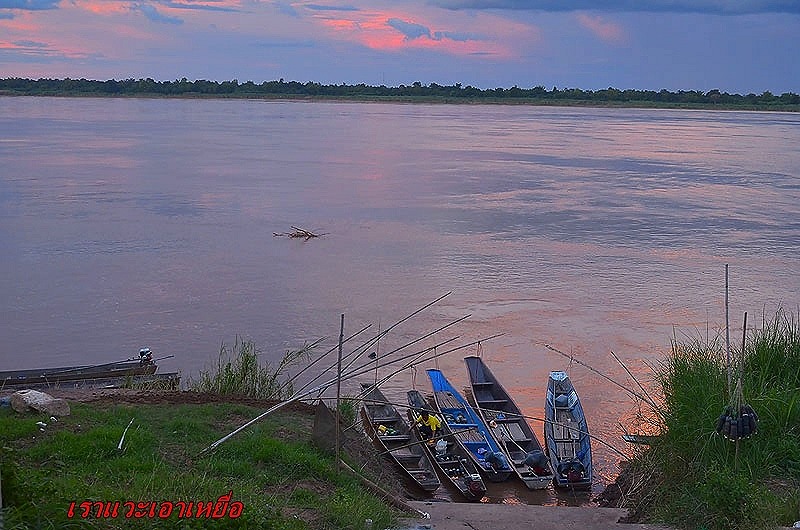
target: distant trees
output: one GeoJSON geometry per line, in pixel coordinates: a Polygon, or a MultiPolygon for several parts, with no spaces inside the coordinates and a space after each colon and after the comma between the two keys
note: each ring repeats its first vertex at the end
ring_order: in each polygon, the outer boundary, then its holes
{"type": "Polygon", "coordinates": [[[459,83],[448,85],[433,83],[426,85],[417,80],[409,86],[401,85],[394,87],[355,84],[325,85],[315,82],[286,81],[282,78],[257,84],[252,81],[241,83],[236,79],[221,82],[204,80],[189,81],[185,77],[174,81],[157,81],[150,78],[99,81],[83,79],[38,79],[12,78],[0,79],[0,95],[48,95],[103,96],[228,97],[255,98],[288,97],[335,98],[373,100],[388,99],[444,101],[450,102],[476,101],[512,103],[549,104],[619,105],[688,107],[726,107],[789,110],[800,110],[800,94],[784,93],[778,96],[766,91],[761,94],[732,94],[715,89],[704,93],[700,91],[682,91],[672,92],[665,89],[658,91],[608,88],[594,91],[575,88],[547,89],[543,86],[481,89],[459,83]]]}

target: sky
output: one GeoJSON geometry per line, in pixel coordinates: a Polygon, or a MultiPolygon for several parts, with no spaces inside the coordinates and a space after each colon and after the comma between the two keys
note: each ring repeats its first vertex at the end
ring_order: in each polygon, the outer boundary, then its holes
{"type": "Polygon", "coordinates": [[[654,90],[719,90],[732,93],[800,93],[800,0],[309,0],[0,0],[0,77],[53,78],[190,80],[289,81],[399,86],[413,83],[472,86],[482,88],[537,86],[594,90],[606,88],[654,90]]]}

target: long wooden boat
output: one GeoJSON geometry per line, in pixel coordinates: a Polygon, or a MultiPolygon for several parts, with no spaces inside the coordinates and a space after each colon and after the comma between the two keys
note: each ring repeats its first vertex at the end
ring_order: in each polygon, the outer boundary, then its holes
{"type": "Polygon", "coordinates": [[[142,376],[150,376],[156,372],[157,366],[149,349],[142,349],[139,357],[103,364],[41,369],[0,371],[0,388],[14,388],[19,387],[34,388],[60,386],[81,386],[92,381],[111,381],[142,376]]]}
{"type": "Polygon", "coordinates": [[[479,415],[490,428],[490,432],[509,461],[517,475],[529,489],[545,489],[554,479],[553,471],[542,446],[521,411],[512,398],[485,364],[480,357],[471,356],[464,359],[466,364],[473,395],[479,415]]]}
{"type": "Polygon", "coordinates": [[[401,469],[422,489],[429,492],[434,491],[439,488],[441,484],[429,455],[420,442],[415,432],[411,430],[408,424],[378,388],[370,384],[362,383],[363,404],[360,411],[366,433],[387,456],[396,462],[401,469]]]}
{"type": "Polygon", "coordinates": [[[513,472],[505,456],[489,432],[481,417],[477,414],[467,401],[449,382],[439,369],[428,369],[427,373],[432,385],[435,405],[456,440],[469,455],[478,468],[493,482],[501,482],[506,480],[513,472]]]}
{"type": "Polygon", "coordinates": [[[554,484],[562,488],[585,489],[591,488],[593,476],[591,445],[587,422],[577,393],[566,373],[562,371],[552,371],[549,375],[545,406],[545,421],[544,432],[548,455],[555,472],[554,484]]]}
{"type": "MultiPolygon", "coordinates": [[[[436,436],[441,440],[445,440],[446,446],[440,450],[441,444],[437,441],[437,445],[422,444],[429,453],[434,464],[442,475],[469,501],[478,501],[486,494],[486,486],[474,463],[466,452],[455,440],[446,423],[442,422],[442,433],[436,436]]],[[[436,413],[418,390],[407,391],[407,399],[410,407],[408,411],[409,421],[414,427],[420,411],[427,409],[430,415],[436,413]]]]}

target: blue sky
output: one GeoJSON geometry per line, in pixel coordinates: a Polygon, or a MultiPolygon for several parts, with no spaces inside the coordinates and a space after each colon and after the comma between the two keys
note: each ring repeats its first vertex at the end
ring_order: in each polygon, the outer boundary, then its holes
{"type": "Polygon", "coordinates": [[[480,88],[537,86],[587,89],[616,88],[721,91],[740,93],[800,92],[800,0],[607,0],[407,0],[400,2],[368,0],[294,2],[285,0],[0,0],[0,77],[118,79],[133,78],[262,81],[279,79],[339,84],[399,85],[413,82],[472,85],[480,88]]]}

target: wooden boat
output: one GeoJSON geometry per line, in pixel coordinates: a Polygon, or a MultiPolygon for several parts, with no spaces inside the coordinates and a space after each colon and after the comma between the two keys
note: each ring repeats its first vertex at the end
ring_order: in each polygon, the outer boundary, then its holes
{"type": "Polygon", "coordinates": [[[472,460],[491,482],[501,482],[507,480],[513,471],[501,450],[489,432],[483,421],[469,404],[447,380],[440,370],[428,368],[427,373],[432,385],[436,407],[456,440],[468,454],[472,460]]]}
{"type": "Polygon", "coordinates": [[[587,423],[579,398],[567,374],[562,371],[553,371],[549,375],[545,406],[545,423],[544,430],[547,452],[555,473],[554,483],[557,487],[580,489],[590,489],[593,476],[591,446],[587,423]]]}
{"type": "MultiPolygon", "coordinates": [[[[442,427],[442,433],[438,436],[447,443],[442,451],[436,445],[422,444],[431,456],[433,462],[442,475],[446,477],[449,481],[467,500],[474,501],[480,500],[486,494],[486,487],[475,465],[464,450],[456,441],[444,421],[442,427]]],[[[407,398],[410,407],[408,411],[409,421],[414,426],[420,410],[428,410],[430,414],[434,414],[433,408],[427,402],[418,390],[407,391],[407,398]]]]}
{"type": "Polygon", "coordinates": [[[0,388],[15,388],[19,387],[36,388],[58,386],[62,387],[90,385],[96,382],[106,383],[144,376],[151,376],[157,371],[157,364],[152,358],[152,352],[146,348],[140,351],[139,357],[97,365],[90,365],[56,368],[24,370],[0,371],[0,388]]]}
{"type": "Polygon", "coordinates": [[[362,383],[363,404],[361,408],[361,415],[367,435],[382,449],[388,457],[395,461],[412,480],[421,488],[426,491],[435,491],[441,484],[429,455],[405,420],[377,387],[362,383]]]}
{"type": "Polygon", "coordinates": [[[465,358],[469,378],[478,413],[488,426],[491,434],[508,459],[516,473],[529,489],[545,489],[554,479],[553,471],[542,446],[517,405],[480,357],[471,356],[465,358]]]}

